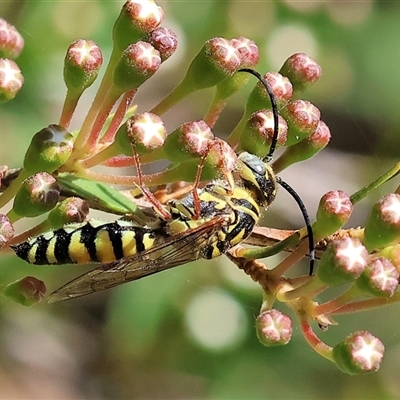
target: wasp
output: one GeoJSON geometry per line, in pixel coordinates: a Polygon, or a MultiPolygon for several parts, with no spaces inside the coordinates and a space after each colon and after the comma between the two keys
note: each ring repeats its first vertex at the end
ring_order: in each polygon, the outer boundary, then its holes
{"type": "Polygon", "coordinates": [[[164,207],[160,204],[155,211],[156,217],[151,223],[143,225],[124,219],[112,222],[103,222],[91,220],[81,224],[70,224],[60,229],[50,232],[13,246],[16,255],[32,264],[101,263],[101,265],[66,284],[51,294],[48,301],[53,302],[75,298],[110,288],[177,266],[199,259],[212,259],[222,255],[249,237],[260,218],[261,210],[267,208],[275,199],[278,183],[292,194],[302,210],[308,231],[311,258],[314,259],[314,251],[311,226],[304,205],[292,188],[275,175],[270,165],[270,161],[275,150],[278,136],[278,112],[273,93],[265,79],[258,72],[248,69],[240,70],[254,74],[261,82],[270,95],[274,118],[274,135],[268,155],[263,160],[252,154],[245,152],[238,155],[236,168],[238,177],[234,180],[233,185],[226,180],[215,180],[201,189],[196,188],[180,200],[170,200],[164,207]]]}

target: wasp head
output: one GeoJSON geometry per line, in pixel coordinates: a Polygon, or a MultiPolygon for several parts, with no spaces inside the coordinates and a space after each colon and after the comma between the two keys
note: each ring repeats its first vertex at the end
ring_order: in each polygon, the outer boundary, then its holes
{"type": "Polygon", "coordinates": [[[250,192],[252,196],[261,206],[265,207],[272,203],[275,197],[277,184],[275,175],[270,165],[254,155],[243,151],[238,157],[237,164],[237,168],[244,187],[250,192]]]}

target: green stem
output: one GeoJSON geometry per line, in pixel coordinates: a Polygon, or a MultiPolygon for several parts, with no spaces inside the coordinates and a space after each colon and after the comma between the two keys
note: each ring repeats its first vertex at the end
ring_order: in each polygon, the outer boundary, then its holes
{"type": "Polygon", "coordinates": [[[371,192],[397,175],[400,171],[400,161],[396,165],[383,174],[372,182],[350,196],[350,199],[353,204],[355,204],[360,201],[365,197],[371,192]]]}
{"type": "Polygon", "coordinates": [[[153,108],[150,112],[158,115],[162,115],[163,114],[188,95],[194,91],[189,89],[184,79],[180,84],[173,89],[162,101],[153,108]]]}
{"type": "Polygon", "coordinates": [[[14,209],[11,209],[7,214],[8,219],[13,223],[14,223],[22,218],[21,216],[14,211],[14,209]]]}
{"type": "Polygon", "coordinates": [[[10,241],[9,245],[16,245],[14,244],[20,243],[27,240],[32,237],[35,237],[52,228],[50,223],[48,219],[46,219],[39,224],[20,234],[13,237],[14,238],[10,241]]]}
{"type": "Polygon", "coordinates": [[[249,116],[245,113],[237,125],[231,133],[226,140],[231,147],[236,147],[240,140],[240,137],[246,125],[249,116]]]}
{"type": "Polygon", "coordinates": [[[332,314],[337,310],[344,306],[357,297],[365,293],[357,287],[354,283],[349,289],[339,296],[325,303],[318,305],[315,310],[316,315],[327,314],[332,314]]]}
{"type": "Polygon", "coordinates": [[[13,180],[10,185],[3,193],[0,197],[0,208],[1,208],[7,204],[11,199],[13,199],[21,186],[24,179],[28,177],[30,174],[24,169],[23,168],[18,176],[18,177],[13,180]]]}
{"type": "Polygon", "coordinates": [[[240,254],[243,258],[252,260],[257,259],[266,258],[277,254],[283,251],[288,248],[294,247],[298,244],[300,236],[298,232],[296,232],[291,235],[285,239],[273,245],[266,248],[246,249],[240,254]]]}
{"type": "Polygon", "coordinates": [[[328,288],[328,286],[320,281],[316,275],[314,275],[307,281],[303,284],[292,290],[279,294],[279,301],[284,302],[288,302],[292,301],[301,297],[313,297],[328,288]]]}

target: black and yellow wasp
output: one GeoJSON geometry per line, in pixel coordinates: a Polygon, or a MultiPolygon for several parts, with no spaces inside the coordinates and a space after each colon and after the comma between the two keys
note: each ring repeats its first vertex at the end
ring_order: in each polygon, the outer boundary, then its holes
{"type": "Polygon", "coordinates": [[[262,83],[270,95],[274,117],[274,135],[269,152],[264,161],[254,155],[244,152],[238,155],[236,168],[238,176],[232,187],[226,180],[216,180],[178,200],[171,200],[164,207],[169,219],[158,214],[150,223],[145,225],[122,219],[112,222],[102,222],[91,220],[81,224],[70,224],[60,229],[50,232],[13,246],[15,253],[21,258],[32,264],[101,263],[100,266],[66,284],[50,295],[49,302],[75,298],[106,289],[199,259],[210,259],[220,256],[249,237],[259,220],[262,208],[268,207],[275,198],[278,183],[292,194],[302,210],[308,229],[311,256],[313,256],[313,246],[312,231],[302,201],[288,185],[275,175],[269,163],[276,146],[278,134],[278,112],[272,91],[261,75],[252,70],[243,70],[255,75],[262,83]]]}

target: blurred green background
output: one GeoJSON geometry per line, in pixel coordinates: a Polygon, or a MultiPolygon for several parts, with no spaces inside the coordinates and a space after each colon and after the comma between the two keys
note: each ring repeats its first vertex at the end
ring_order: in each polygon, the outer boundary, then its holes
{"type": "MultiPolygon", "coordinates": [[[[350,377],[338,371],[335,366],[318,356],[307,346],[296,325],[292,341],[283,348],[264,348],[256,339],[253,323],[261,303],[261,290],[224,257],[212,262],[203,261],[180,267],[110,291],[79,300],[53,305],[42,304],[28,309],[0,298],[0,399],[366,399],[400,399],[400,329],[399,306],[338,318],[339,325],[318,334],[332,346],[354,330],[366,329],[378,337],[387,345],[386,358],[380,371],[374,375],[350,377]]],[[[350,194],[381,174],[398,160],[400,151],[399,122],[400,2],[368,1],[176,1],[158,1],[167,14],[164,25],[173,28],[179,36],[179,50],[142,89],[137,98],[140,112],[148,110],[167,94],[182,77],[190,61],[206,40],[214,36],[248,36],[259,45],[261,57],[258,71],[278,70],[286,58],[294,52],[306,52],[322,65],[323,77],[303,96],[318,106],[333,135],[330,147],[310,161],[283,172],[281,176],[297,190],[313,216],[321,196],[329,190],[341,189],[350,194]]],[[[25,78],[23,89],[13,101],[0,106],[0,163],[19,168],[31,136],[45,126],[58,121],[65,93],[62,77],[63,60],[67,46],[77,38],[93,39],[101,46],[106,60],[111,50],[111,29],[123,1],[54,1],[9,1],[0,3],[0,16],[16,26],[26,41],[24,51],[17,62],[25,78]]],[[[0,280],[4,284],[29,274],[43,279],[51,291],[82,272],[83,267],[29,267],[12,256],[1,258],[0,280]]],[[[168,130],[187,120],[202,118],[213,93],[207,90],[193,95],[165,115],[168,130]]],[[[282,228],[297,228],[303,222],[294,201],[281,191],[265,219],[266,225],[282,228]]],[[[250,86],[233,98],[214,130],[219,136],[227,135],[241,116],[250,86]]],[[[372,201],[396,188],[394,181],[356,207],[351,225],[363,224],[372,201]]],[[[95,93],[93,87],[83,98],[73,124],[77,129],[95,93]]],[[[273,266],[277,260],[267,260],[273,266]]]]}

